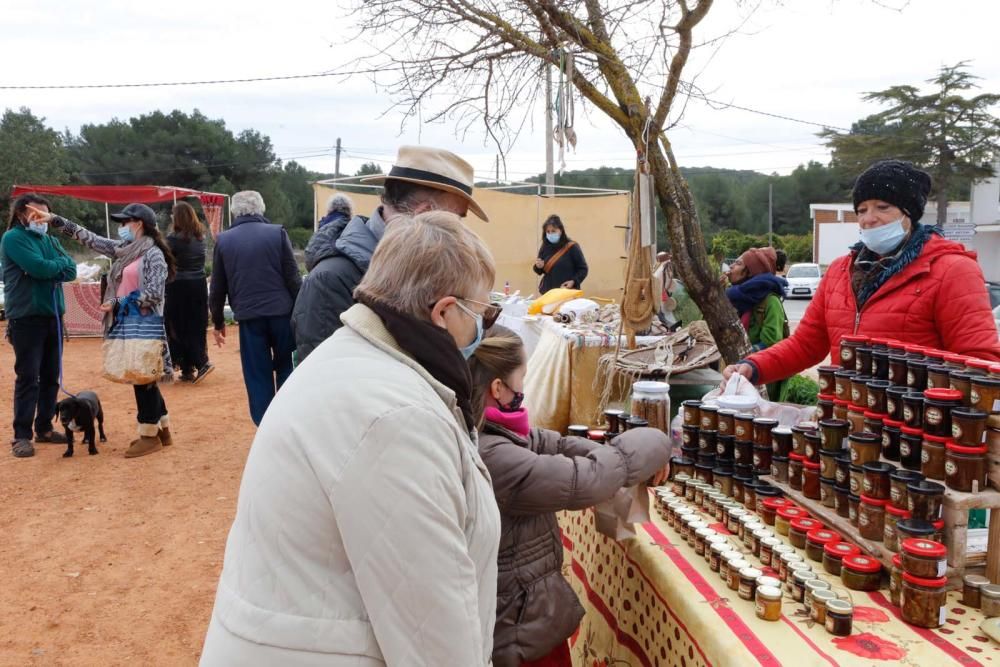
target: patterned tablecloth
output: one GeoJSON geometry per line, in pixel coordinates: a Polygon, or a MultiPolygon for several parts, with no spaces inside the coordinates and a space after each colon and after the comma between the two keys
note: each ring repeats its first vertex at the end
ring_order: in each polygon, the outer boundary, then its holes
{"type": "MultiPolygon", "coordinates": [[[[915,667],[1000,664],[1000,648],[978,629],[983,615],[960,604],[958,593],[949,593],[946,624],[938,630],[925,630],[905,624],[888,598],[888,591],[864,593],[843,589],[839,580],[814,567],[843,595],[849,595],[855,606],[854,633],[848,638],[835,638],[809,620],[802,606],[785,596],[782,620],[770,623],[756,618],[754,604],[740,599],[678,535],[658,515],[649,523],[637,527],[637,537],[619,543],[595,531],[593,510],[560,514],[565,550],[564,573],[574,587],[587,612],[578,632],[571,640],[574,664],[578,667],[632,666],[765,665],[909,665],[915,667]]],[[[710,526],[723,533],[722,525],[710,526]]]]}
{"type": "Polygon", "coordinates": [[[100,310],[101,301],[100,284],[96,282],[82,283],[63,283],[63,290],[66,308],[64,320],[67,334],[71,336],[95,336],[99,337],[103,335],[103,327],[102,322],[103,314],[100,310]]]}

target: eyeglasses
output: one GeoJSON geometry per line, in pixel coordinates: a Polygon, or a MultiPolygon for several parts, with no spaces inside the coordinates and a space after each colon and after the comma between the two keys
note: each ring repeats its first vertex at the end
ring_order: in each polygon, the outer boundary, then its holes
{"type": "Polygon", "coordinates": [[[460,300],[486,307],[482,315],[483,319],[483,325],[484,329],[488,329],[494,325],[502,312],[502,306],[494,303],[486,303],[463,297],[455,297],[460,300]]]}

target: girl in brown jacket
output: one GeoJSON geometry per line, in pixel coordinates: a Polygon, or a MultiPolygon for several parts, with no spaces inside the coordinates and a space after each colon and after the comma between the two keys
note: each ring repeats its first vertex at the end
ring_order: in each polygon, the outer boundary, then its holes
{"type": "Polygon", "coordinates": [[[479,439],[479,452],[490,473],[501,514],[501,539],[498,560],[498,605],[493,647],[494,667],[519,667],[523,665],[554,667],[571,666],[567,640],[576,630],[585,612],[562,573],[563,549],[555,512],[584,509],[611,498],[620,488],[636,485],[665,466],[669,457],[668,437],[657,429],[635,429],[617,438],[608,446],[579,438],[562,436],[552,431],[530,427],[527,412],[522,406],[526,360],[522,341],[515,333],[504,330],[485,339],[470,362],[473,379],[473,409],[482,411],[479,439]]]}

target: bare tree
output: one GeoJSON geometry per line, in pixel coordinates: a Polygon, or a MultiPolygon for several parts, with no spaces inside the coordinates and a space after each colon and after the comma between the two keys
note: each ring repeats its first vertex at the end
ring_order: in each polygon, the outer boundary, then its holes
{"type": "Polygon", "coordinates": [[[681,78],[695,46],[717,47],[717,39],[696,44],[694,33],[712,8],[713,0],[355,0],[354,11],[365,40],[381,49],[364,67],[406,114],[420,114],[425,122],[447,120],[464,132],[480,121],[501,152],[510,147],[531,115],[544,65],[559,65],[562,53],[573,52],[575,64],[570,77],[580,95],[621,129],[654,179],[656,198],[665,215],[677,273],[702,311],[725,359],[733,363],[748,351],[747,337],[709,260],[691,192],[679,169],[667,132],[680,117],[692,87],[681,78]]]}

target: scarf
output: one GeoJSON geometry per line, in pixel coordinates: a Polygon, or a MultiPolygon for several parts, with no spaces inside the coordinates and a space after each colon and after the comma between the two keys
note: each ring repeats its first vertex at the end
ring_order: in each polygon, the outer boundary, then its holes
{"type": "Polygon", "coordinates": [[[470,431],[474,430],[476,422],[473,418],[471,402],[472,394],[472,378],[469,366],[459,351],[450,333],[428,321],[419,319],[401,312],[358,291],[355,296],[357,301],[367,306],[379,316],[399,347],[425,369],[431,376],[454,392],[458,406],[470,431]]]}
{"type": "Polygon", "coordinates": [[[487,421],[501,427],[525,438],[529,435],[530,427],[527,409],[523,408],[511,413],[504,413],[497,408],[490,406],[485,409],[484,416],[487,421]]]}
{"type": "Polygon", "coordinates": [[[152,237],[144,235],[138,239],[115,248],[115,258],[107,275],[107,286],[105,294],[105,301],[115,299],[125,268],[147,252],[154,244],[152,237]]]}
{"type": "Polygon", "coordinates": [[[772,293],[780,297],[784,297],[784,287],[788,285],[785,279],[770,273],[765,273],[753,277],[737,285],[733,285],[726,290],[726,295],[741,316],[752,310],[755,306],[772,293]]]}
{"type": "Polygon", "coordinates": [[[933,233],[940,234],[940,230],[936,227],[914,223],[912,232],[892,256],[879,257],[860,242],[851,248],[855,258],[852,267],[852,286],[854,290],[857,304],[859,310],[887,281],[916,259],[933,233]]]}

